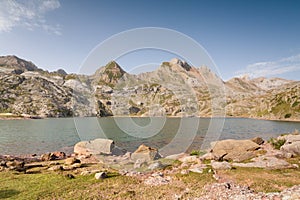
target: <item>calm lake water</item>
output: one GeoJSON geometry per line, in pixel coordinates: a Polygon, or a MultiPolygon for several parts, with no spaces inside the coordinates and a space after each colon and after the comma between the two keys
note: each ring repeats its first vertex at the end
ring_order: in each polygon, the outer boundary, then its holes
{"type": "Polygon", "coordinates": [[[0,155],[9,154],[13,155],[38,154],[54,151],[64,151],[71,154],[73,145],[82,140],[88,140],[96,138],[106,138],[113,139],[119,147],[124,148],[132,152],[142,143],[158,148],[163,155],[178,153],[194,149],[198,149],[207,147],[211,141],[223,139],[247,139],[259,136],[265,139],[276,137],[281,134],[292,132],[296,129],[300,130],[300,122],[286,122],[236,118],[217,119],[199,118],[141,118],[115,117],[113,118],[68,118],[52,119],[30,120],[0,120],[0,155]]]}

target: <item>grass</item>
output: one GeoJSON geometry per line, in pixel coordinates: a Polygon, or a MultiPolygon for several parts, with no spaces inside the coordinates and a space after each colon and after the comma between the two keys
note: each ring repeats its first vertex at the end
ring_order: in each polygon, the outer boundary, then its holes
{"type": "Polygon", "coordinates": [[[153,186],[144,185],[141,180],[133,177],[121,176],[115,173],[109,173],[109,178],[102,180],[96,180],[93,175],[85,176],[78,175],[74,179],[70,179],[61,173],[39,173],[27,174],[8,172],[0,172],[0,180],[2,184],[0,186],[0,199],[6,198],[13,199],[85,199],[158,199],[165,198],[170,199],[174,197],[174,194],[181,194],[187,187],[192,191],[184,195],[187,197],[195,196],[199,195],[202,189],[205,184],[213,182],[212,174],[207,173],[203,174],[189,173],[191,174],[185,175],[177,174],[172,176],[173,183],[167,185],[153,186]]]}
{"type": "Polygon", "coordinates": [[[278,192],[290,187],[296,185],[300,184],[300,169],[289,169],[273,170],[269,170],[257,168],[240,168],[238,167],[234,170],[219,171],[219,175],[225,177],[229,177],[234,180],[239,184],[246,185],[258,192],[278,192]]]}
{"type": "MultiPolygon", "coordinates": [[[[184,175],[180,173],[169,175],[172,179],[171,183],[166,185],[154,186],[145,185],[141,179],[134,177],[122,176],[113,171],[108,170],[108,178],[101,180],[96,180],[93,175],[84,176],[76,175],[74,179],[70,179],[65,175],[71,171],[57,172],[50,172],[43,170],[34,171],[29,174],[18,173],[9,171],[0,173],[0,199],[78,199],[173,199],[175,194],[182,195],[182,199],[187,199],[199,197],[205,185],[210,184],[215,182],[212,175],[211,166],[201,174],[192,172],[184,175]]],[[[235,182],[242,185],[246,185],[258,192],[277,192],[292,186],[300,184],[300,169],[269,170],[254,168],[240,168],[238,167],[232,170],[218,170],[218,175],[225,179],[233,180],[235,182]]],[[[182,162],[165,159],[160,160],[168,169],[179,166],[182,162]]],[[[300,157],[288,159],[290,163],[300,163],[300,157]]],[[[98,166],[91,166],[91,169],[99,169],[102,167],[98,166]]]]}
{"type": "Polygon", "coordinates": [[[201,156],[205,154],[205,152],[200,150],[192,150],[190,153],[191,156],[201,156]]]}

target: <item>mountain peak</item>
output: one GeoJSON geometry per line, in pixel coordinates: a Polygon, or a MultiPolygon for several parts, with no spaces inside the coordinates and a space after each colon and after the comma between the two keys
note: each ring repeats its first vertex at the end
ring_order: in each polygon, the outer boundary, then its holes
{"type": "Polygon", "coordinates": [[[120,66],[117,62],[113,61],[109,62],[104,68],[105,68],[105,71],[118,71],[123,74],[126,73],[120,66]]]}
{"type": "Polygon", "coordinates": [[[8,56],[0,56],[0,66],[6,67],[8,68],[12,68],[16,70],[20,70],[24,72],[25,71],[37,71],[38,69],[38,67],[32,63],[32,62],[21,59],[14,55],[10,55],[8,56]]]}
{"type": "Polygon", "coordinates": [[[190,71],[191,67],[186,61],[183,61],[177,58],[174,58],[168,63],[172,66],[178,66],[178,65],[183,68],[187,71],[190,71]]]}
{"type": "Polygon", "coordinates": [[[113,61],[111,61],[106,65],[97,70],[94,75],[98,81],[100,83],[104,83],[112,86],[113,85],[126,73],[119,65],[117,62],[113,61]]]}

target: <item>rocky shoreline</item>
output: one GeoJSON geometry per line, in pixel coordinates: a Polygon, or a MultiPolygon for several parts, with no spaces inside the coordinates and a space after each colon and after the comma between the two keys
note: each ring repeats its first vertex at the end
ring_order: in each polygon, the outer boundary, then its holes
{"type": "MultiPolygon", "coordinates": [[[[207,116],[188,116],[187,118],[193,117],[207,119],[222,118],[226,119],[227,118],[234,119],[238,119],[242,118],[247,119],[266,120],[272,121],[287,122],[300,122],[300,119],[281,119],[271,118],[253,117],[248,117],[236,116],[238,117],[230,116],[211,117],[207,116]]],[[[0,120],[13,120],[32,119],[43,119],[62,118],[71,118],[69,117],[45,117],[41,116],[25,115],[15,115],[11,113],[8,114],[10,115],[5,115],[4,117],[3,113],[0,113],[0,120]]],[[[143,116],[131,115],[118,115],[116,116],[106,116],[106,118],[109,117],[121,117],[136,118],[140,118],[143,116]]],[[[174,118],[183,118],[185,117],[179,116],[162,116],[160,117],[174,118]]],[[[160,116],[147,116],[149,117],[158,117],[160,116]]],[[[145,116],[146,119],[148,117],[146,116],[145,116]]],[[[89,116],[92,117],[94,116],[89,116]]]]}
{"type": "MultiPolygon", "coordinates": [[[[159,153],[157,149],[142,145],[134,152],[128,152],[115,146],[114,141],[106,139],[97,139],[90,141],[83,141],[76,144],[72,155],[67,155],[63,152],[55,152],[44,154],[40,156],[35,155],[19,157],[4,155],[0,156],[0,172],[5,173],[11,171],[27,174],[38,173],[59,173],[72,178],[80,176],[94,175],[95,179],[101,180],[107,178],[110,171],[115,171],[118,175],[133,177],[143,184],[150,187],[165,185],[179,184],[176,175],[187,176],[191,174],[208,175],[214,178],[214,183],[209,183],[203,188],[202,192],[193,196],[194,199],[295,199],[300,198],[300,179],[293,187],[287,188],[283,188],[278,192],[267,193],[254,191],[245,184],[237,183],[233,178],[225,174],[238,169],[288,170],[299,171],[300,159],[300,135],[296,132],[292,134],[280,136],[267,142],[260,138],[255,138],[247,140],[223,140],[212,143],[210,149],[206,151],[194,151],[189,154],[183,153],[175,155],[170,155],[163,158],[159,153]]],[[[183,192],[180,194],[174,194],[173,199],[184,199],[187,192],[183,192]]]]}

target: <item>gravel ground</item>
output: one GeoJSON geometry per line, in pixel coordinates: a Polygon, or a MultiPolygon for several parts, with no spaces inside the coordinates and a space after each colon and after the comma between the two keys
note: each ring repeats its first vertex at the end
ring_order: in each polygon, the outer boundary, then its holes
{"type": "Polygon", "coordinates": [[[300,200],[300,185],[297,185],[290,188],[286,189],[279,193],[263,193],[261,192],[257,193],[252,190],[249,188],[234,184],[234,183],[227,182],[225,183],[216,183],[209,185],[205,187],[205,191],[203,195],[197,198],[194,199],[197,200],[300,200]]]}

